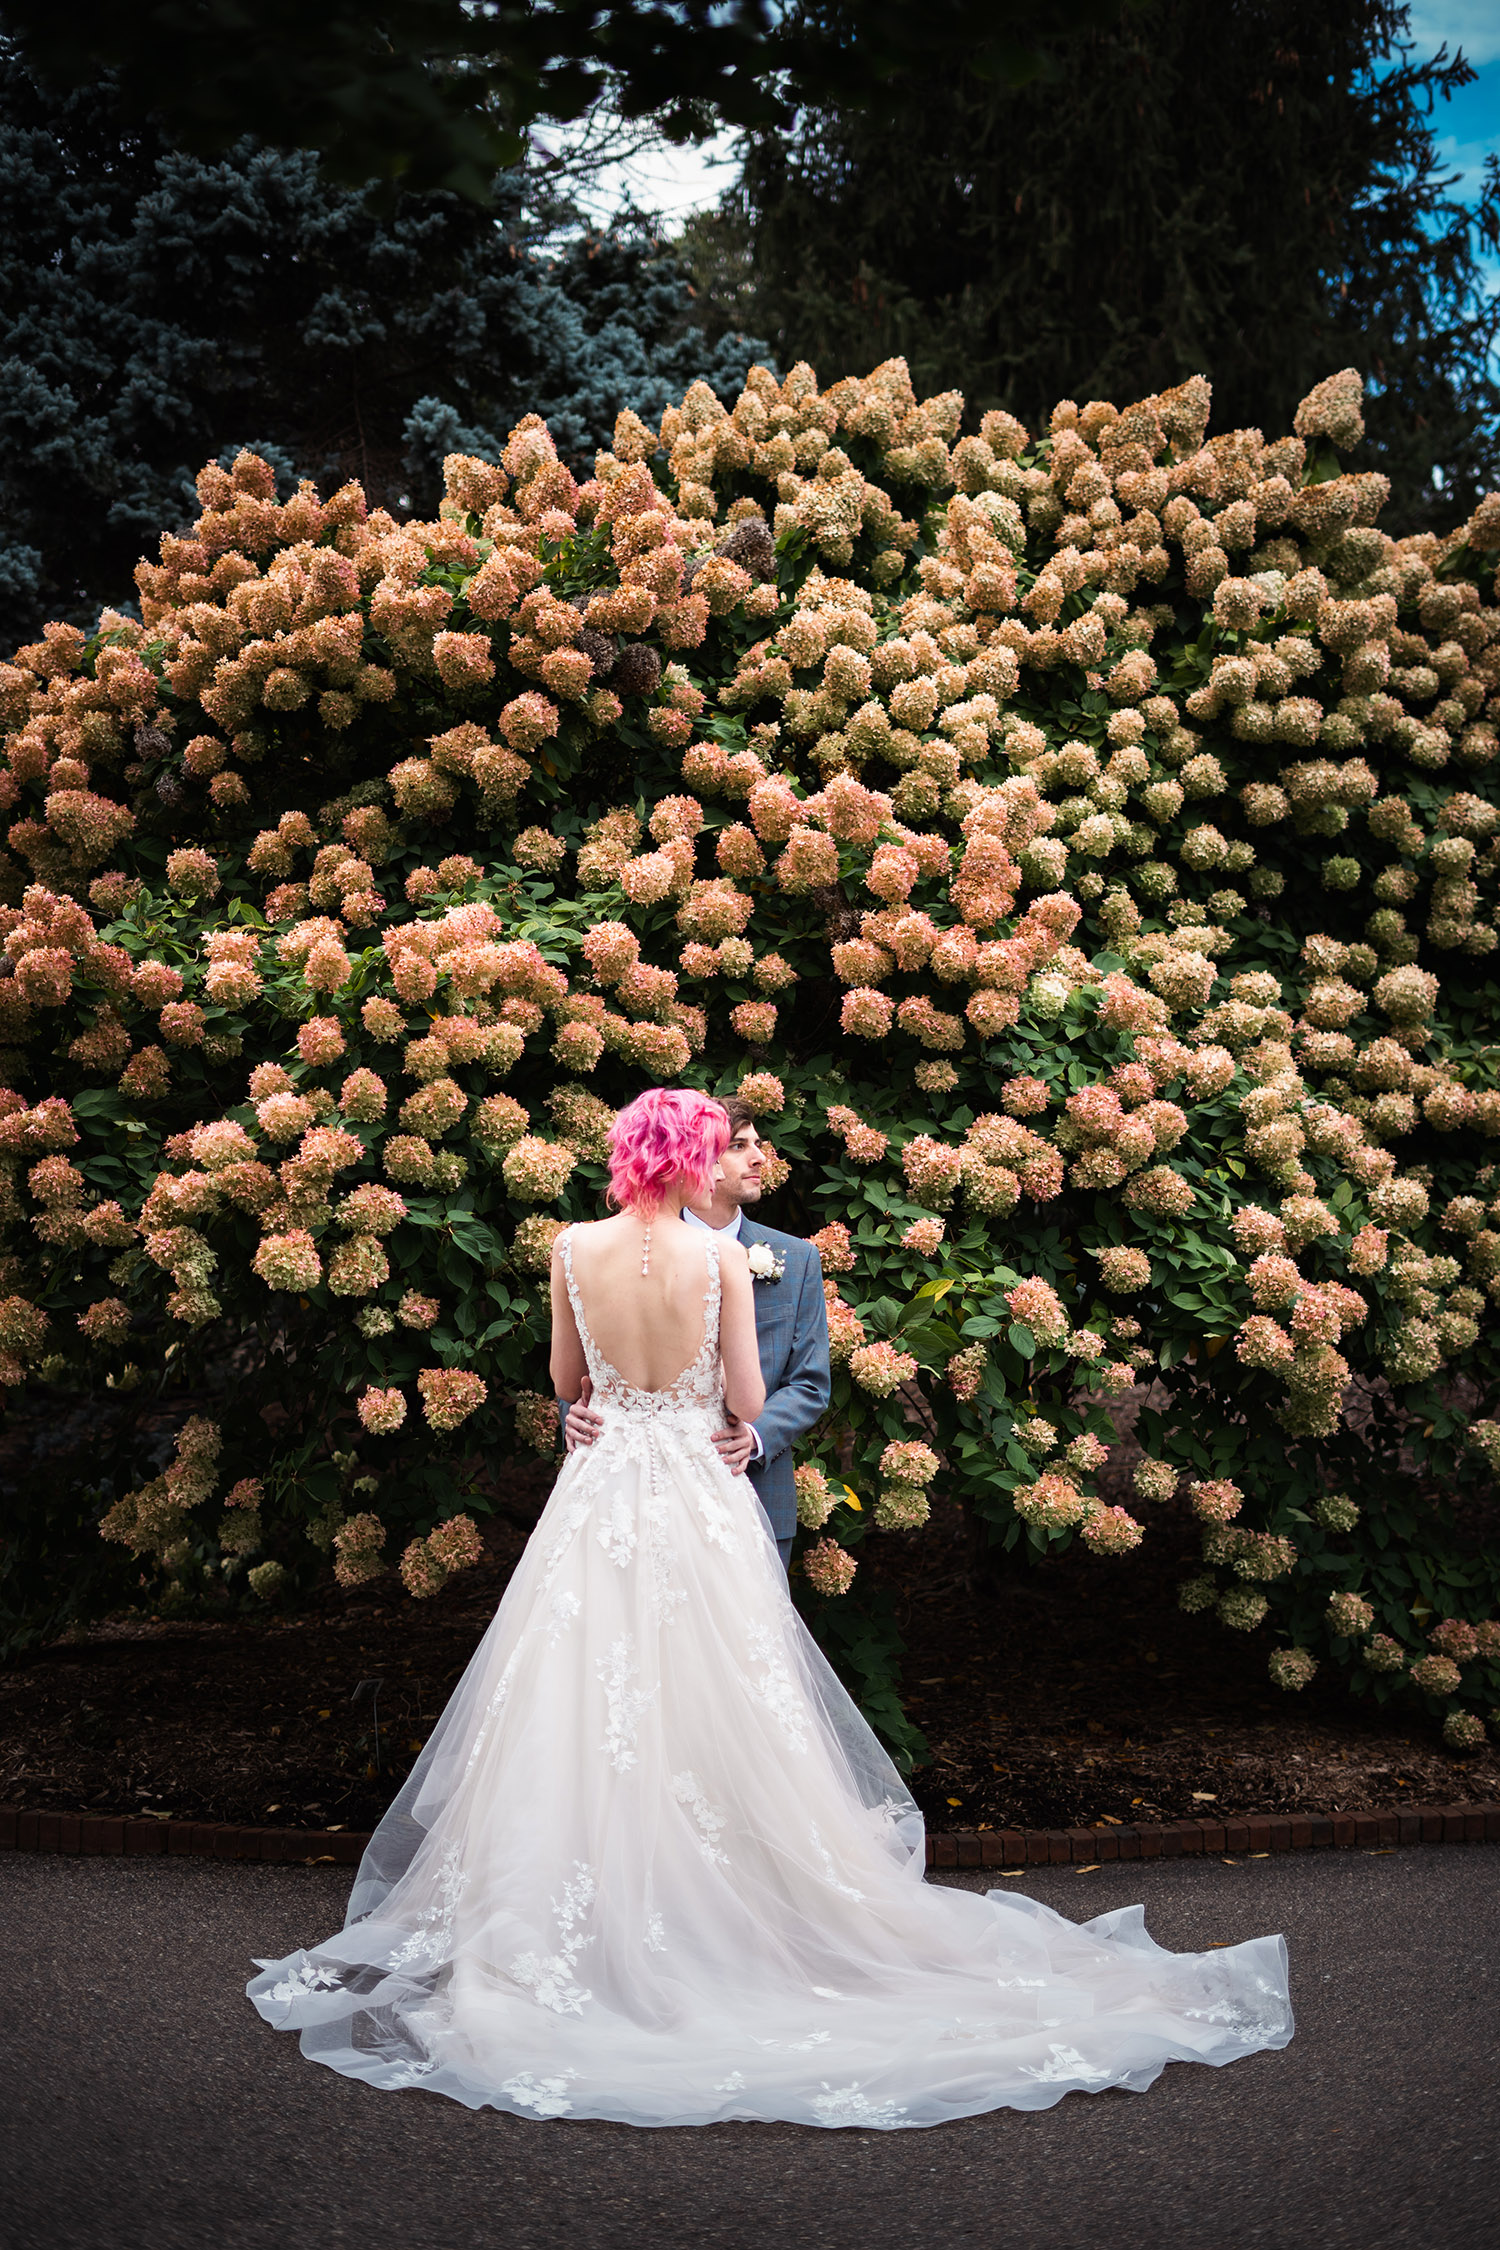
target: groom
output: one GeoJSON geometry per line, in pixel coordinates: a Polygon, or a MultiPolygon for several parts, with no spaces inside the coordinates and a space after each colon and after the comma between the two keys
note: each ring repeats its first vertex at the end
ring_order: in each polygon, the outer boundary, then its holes
{"type": "MultiPolygon", "coordinates": [[[[721,1102],[730,1120],[731,1138],[719,1161],[722,1175],[709,1198],[683,1208],[683,1221],[742,1241],[750,1257],[760,1360],[766,1388],[765,1406],[754,1425],[734,1421],[713,1440],[732,1472],[748,1474],[767,1517],[784,1567],[789,1564],[797,1520],[791,1445],[827,1409],[831,1382],[826,1312],[819,1256],[810,1243],[762,1225],[751,1215],[761,1196],[765,1150],[760,1142],[751,1109],[735,1096],[721,1102]]],[[[592,1444],[603,1423],[585,1399],[568,1408],[564,1426],[568,1447],[592,1444]]]]}

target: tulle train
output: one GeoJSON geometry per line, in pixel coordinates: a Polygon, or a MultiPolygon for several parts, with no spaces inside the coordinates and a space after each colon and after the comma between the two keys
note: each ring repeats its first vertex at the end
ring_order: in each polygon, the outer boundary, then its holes
{"type": "Polygon", "coordinates": [[[1220,2064],[1291,2038],[1285,1945],[1273,1935],[1202,1955],[1166,1953],[1147,1936],[1139,1906],[1076,1925],[1021,1895],[951,1891],[923,1882],[921,1819],[906,1788],[798,1619],[752,1490],[725,1470],[709,1440],[720,1416],[711,1402],[647,1408],[605,1404],[602,1441],[570,1457],[490,1628],[360,1867],[342,1933],[261,1970],[247,1990],[269,2024],[299,2031],[305,2055],[379,2088],[420,2087],[533,2118],[605,2118],[651,2127],[749,2118],[896,2130],[1003,2107],[1041,2109],[1071,2090],[1145,2089],[1173,2059],[1220,2064]]]}

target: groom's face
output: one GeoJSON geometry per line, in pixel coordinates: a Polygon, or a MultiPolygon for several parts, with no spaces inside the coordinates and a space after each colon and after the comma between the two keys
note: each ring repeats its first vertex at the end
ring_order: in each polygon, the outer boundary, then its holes
{"type": "Polygon", "coordinates": [[[762,1195],[762,1172],[766,1153],[753,1123],[746,1123],[735,1131],[719,1160],[723,1177],[719,1192],[726,1201],[740,1207],[756,1203],[762,1195]]]}

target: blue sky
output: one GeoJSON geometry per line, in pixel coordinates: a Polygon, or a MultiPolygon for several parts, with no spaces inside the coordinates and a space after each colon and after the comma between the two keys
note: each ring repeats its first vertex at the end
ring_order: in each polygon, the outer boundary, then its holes
{"type": "Polygon", "coordinates": [[[1451,52],[1460,47],[1478,73],[1476,82],[1436,109],[1434,124],[1445,166],[1463,175],[1453,191],[1467,201],[1478,192],[1485,154],[1500,145],[1500,0],[1417,0],[1411,11],[1411,30],[1419,52],[1432,53],[1445,39],[1451,52]]]}

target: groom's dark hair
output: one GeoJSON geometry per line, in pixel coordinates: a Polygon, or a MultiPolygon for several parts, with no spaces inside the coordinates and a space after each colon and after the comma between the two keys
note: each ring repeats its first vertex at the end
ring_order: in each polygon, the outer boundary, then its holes
{"type": "Polygon", "coordinates": [[[731,1138],[746,1126],[755,1124],[755,1113],[745,1101],[737,1096],[717,1097],[720,1106],[725,1112],[729,1120],[731,1138]]]}

